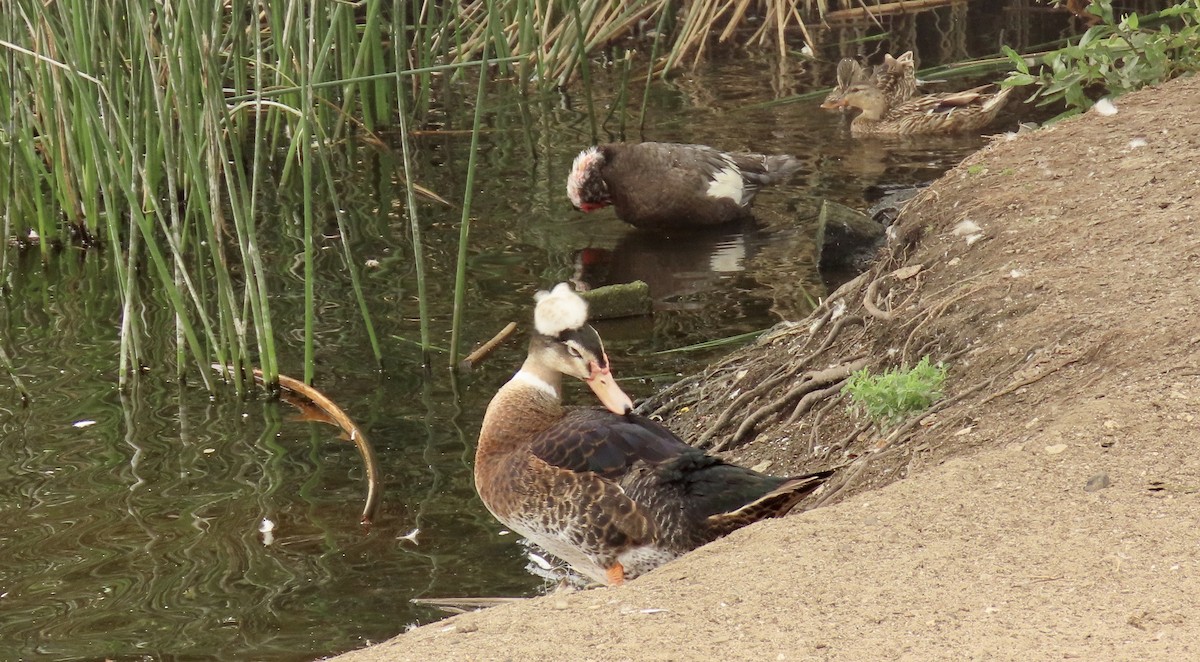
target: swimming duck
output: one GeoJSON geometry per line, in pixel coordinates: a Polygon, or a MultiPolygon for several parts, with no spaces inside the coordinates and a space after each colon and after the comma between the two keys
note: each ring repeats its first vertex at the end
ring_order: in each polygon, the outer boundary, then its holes
{"type": "Polygon", "coordinates": [[[518,372],[497,392],[486,409],[476,454],[475,481],[481,500],[501,523],[566,562],[580,573],[601,584],[617,585],[736,529],[763,518],[784,515],[824,482],[831,471],[789,478],[769,476],[728,463],[692,447],[657,422],[632,413],[632,400],[616,385],[601,338],[587,322],[587,305],[565,282],[536,296],[535,325],[527,357],[518,372]],[[607,409],[565,409],[559,399],[563,374],[585,381],[607,409]]]}
{"type": "Polygon", "coordinates": [[[575,158],[567,180],[567,192],[572,205],[586,213],[612,205],[620,219],[640,228],[658,230],[715,226],[749,218],[751,200],[761,187],[780,182],[800,169],[803,164],[793,156],[725,152],[703,145],[646,142],[642,143],[613,143],[594,146],[584,150],[575,158]]]}
{"type": "Polygon", "coordinates": [[[916,77],[912,50],[894,58],[891,54],[885,54],[883,62],[875,66],[870,73],[855,59],[845,58],[839,61],[836,71],[837,84],[826,97],[820,107],[827,109],[835,109],[843,107],[839,103],[852,84],[863,82],[873,82],[885,96],[889,107],[897,105],[911,98],[920,82],[916,77]]]}
{"type": "Polygon", "coordinates": [[[866,81],[852,84],[837,103],[842,107],[848,106],[859,108],[862,112],[851,121],[851,132],[854,136],[937,134],[977,131],[991,123],[1005,103],[1013,88],[1004,88],[996,92],[986,92],[991,86],[987,85],[960,92],[920,96],[894,106],[889,106],[884,92],[872,82],[866,81]]]}

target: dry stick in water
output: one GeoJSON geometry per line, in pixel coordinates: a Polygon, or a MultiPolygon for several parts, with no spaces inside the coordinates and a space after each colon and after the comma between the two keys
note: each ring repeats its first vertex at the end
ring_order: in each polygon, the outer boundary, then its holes
{"type": "Polygon", "coordinates": [[[511,336],[518,326],[515,322],[510,322],[491,339],[473,351],[459,363],[459,369],[463,371],[470,371],[489,356],[497,347],[511,336]]]}
{"type": "MultiPolygon", "coordinates": [[[[368,485],[368,491],[360,522],[365,525],[370,525],[377,510],[380,496],[379,489],[380,478],[378,465],[373,447],[361,430],[338,405],[318,390],[302,381],[280,374],[278,378],[280,387],[287,393],[293,394],[317,409],[325,417],[317,419],[337,426],[347,434],[350,441],[354,443],[363,459],[368,485]]],[[[233,371],[235,367],[212,363],[213,368],[223,375],[233,371]]],[[[254,376],[257,382],[262,383],[264,378],[260,369],[254,369],[254,376]]],[[[304,402],[297,400],[289,403],[303,409],[304,402]]]]}

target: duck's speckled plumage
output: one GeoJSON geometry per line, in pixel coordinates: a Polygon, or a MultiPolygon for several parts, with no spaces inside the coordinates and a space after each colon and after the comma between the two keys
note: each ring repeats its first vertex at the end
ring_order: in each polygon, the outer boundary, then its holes
{"type": "Polygon", "coordinates": [[[856,136],[877,135],[897,135],[944,134],[977,131],[983,129],[993,121],[1006,102],[1013,88],[1005,88],[995,92],[986,91],[990,86],[983,86],[960,92],[928,95],[914,98],[895,106],[889,106],[882,92],[870,82],[852,85],[840,101],[842,105],[859,108],[862,112],[851,121],[851,133],[856,136]]]}
{"type": "Polygon", "coordinates": [[[784,514],[824,481],[828,473],[789,478],[767,476],[704,454],[654,421],[629,413],[632,404],[612,381],[601,339],[589,325],[553,337],[534,334],[528,356],[517,377],[502,386],[487,408],[476,454],[475,481],[482,501],[501,522],[599,583],[620,583],[744,525],[762,518],[784,514]],[[610,410],[565,409],[558,397],[563,373],[588,381],[610,410]]]}

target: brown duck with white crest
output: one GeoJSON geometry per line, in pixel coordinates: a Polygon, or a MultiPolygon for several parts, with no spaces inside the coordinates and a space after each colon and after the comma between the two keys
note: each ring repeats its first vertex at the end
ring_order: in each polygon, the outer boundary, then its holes
{"type": "Polygon", "coordinates": [[[756,520],[784,515],[824,482],[831,471],[793,477],[772,477],[725,462],[685,443],[659,423],[632,413],[632,401],[615,383],[601,338],[587,322],[587,304],[563,282],[549,292],[539,292],[535,312],[535,330],[522,368],[497,392],[487,408],[476,453],[475,482],[483,503],[503,524],[567,563],[580,573],[602,584],[617,585],[756,520]],[[566,409],[560,402],[563,374],[586,381],[607,409],[566,409]]]}
{"type": "Polygon", "coordinates": [[[709,146],[652,142],[603,144],[586,149],[575,158],[567,182],[568,197],[576,208],[589,212],[611,205],[620,219],[639,228],[661,230],[714,226],[750,218],[750,203],[761,187],[781,182],[802,168],[801,162],[793,156],[722,152],[709,146]]]}

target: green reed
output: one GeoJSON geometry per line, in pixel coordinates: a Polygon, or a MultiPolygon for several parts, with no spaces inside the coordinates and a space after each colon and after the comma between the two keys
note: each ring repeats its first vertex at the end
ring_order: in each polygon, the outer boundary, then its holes
{"type": "Polygon", "coordinates": [[[454,298],[451,331],[450,356],[450,365],[455,368],[459,363],[460,340],[462,316],[464,310],[467,278],[468,242],[470,231],[470,212],[473,199],[475,175],[478,159],[478,144],[482,120],[487,78],[486,64],[488,52],[486,45],[483,52],[484,63],[480,67],[464,192],[456,264],[454,298]]]}
{"type": "MultiPolygon", "coordinates": [[[[299,0],[230,0],[215,3],[79,0],[73,3],[9,0],[0,7],[0,95],[10,111],[0,125],[0,187],[5,238],[33,233],[44,259],[52,259],[55,247],[78,240],[111,254],[111,278],[121,294],[119,368],[122,387],[158,362],[168,361],[179,380],[197,377],[210,387],[210,362],[239,366],[231,375],[238,389],[250,389],[249,368],[258,365],[273,386],[279,371],[277,320],[269,303],[280,287],[272,260],[278,224],[292,219],[302,229],[304,378],[313,379],[316,333],[317,228],[325,215],[336,218],[344,261],[377,362],[382,356],[349,243],[355,228],[344,218],[333,164],[346,138],[399,125],[423,348],[431,348],[417,197],[441,200],[413,178],[409,128],[450,93],[450,80],[478,69],[481,73],[472,151],[474,157],[486,77],[517,77],[518,86],[546,89],[582,78],[584,97],[592,95],[590,56],[646,25],[658,25],[654,48],[673,39],[663,61],[674,64],[704,52],[704,42],[714,29],[771,31],[747,22],[751,12],[772,18],[777,33],[798,17],[778,0],[755,0],[738,6],[707,0],[683,5],[682,30],[666,36],[679,4],[664,0],[474,0],[460,3],[306,2],[299,0]],[[174,317],[174,357],[149,356],[142,341],[157,331],[143,326],[144,310],[165,306],[174,317]]],[[[473,160],[468,165],[459,266],[468,235],[473,160]]],[[[460,316],[466,277],[460,270],[454,307],[460,316]]],[[[632,61],[626,56],[619,80],[628,85],[632,61]]],[[[623,121],[629,93],[622,90],[617,109],[623,121]]],[[[829,3],[806,2],[802,11],[824,11],[829,3]]],[[[598,131],[598,119],[588,103],[590,129],[598,131]]]]}

